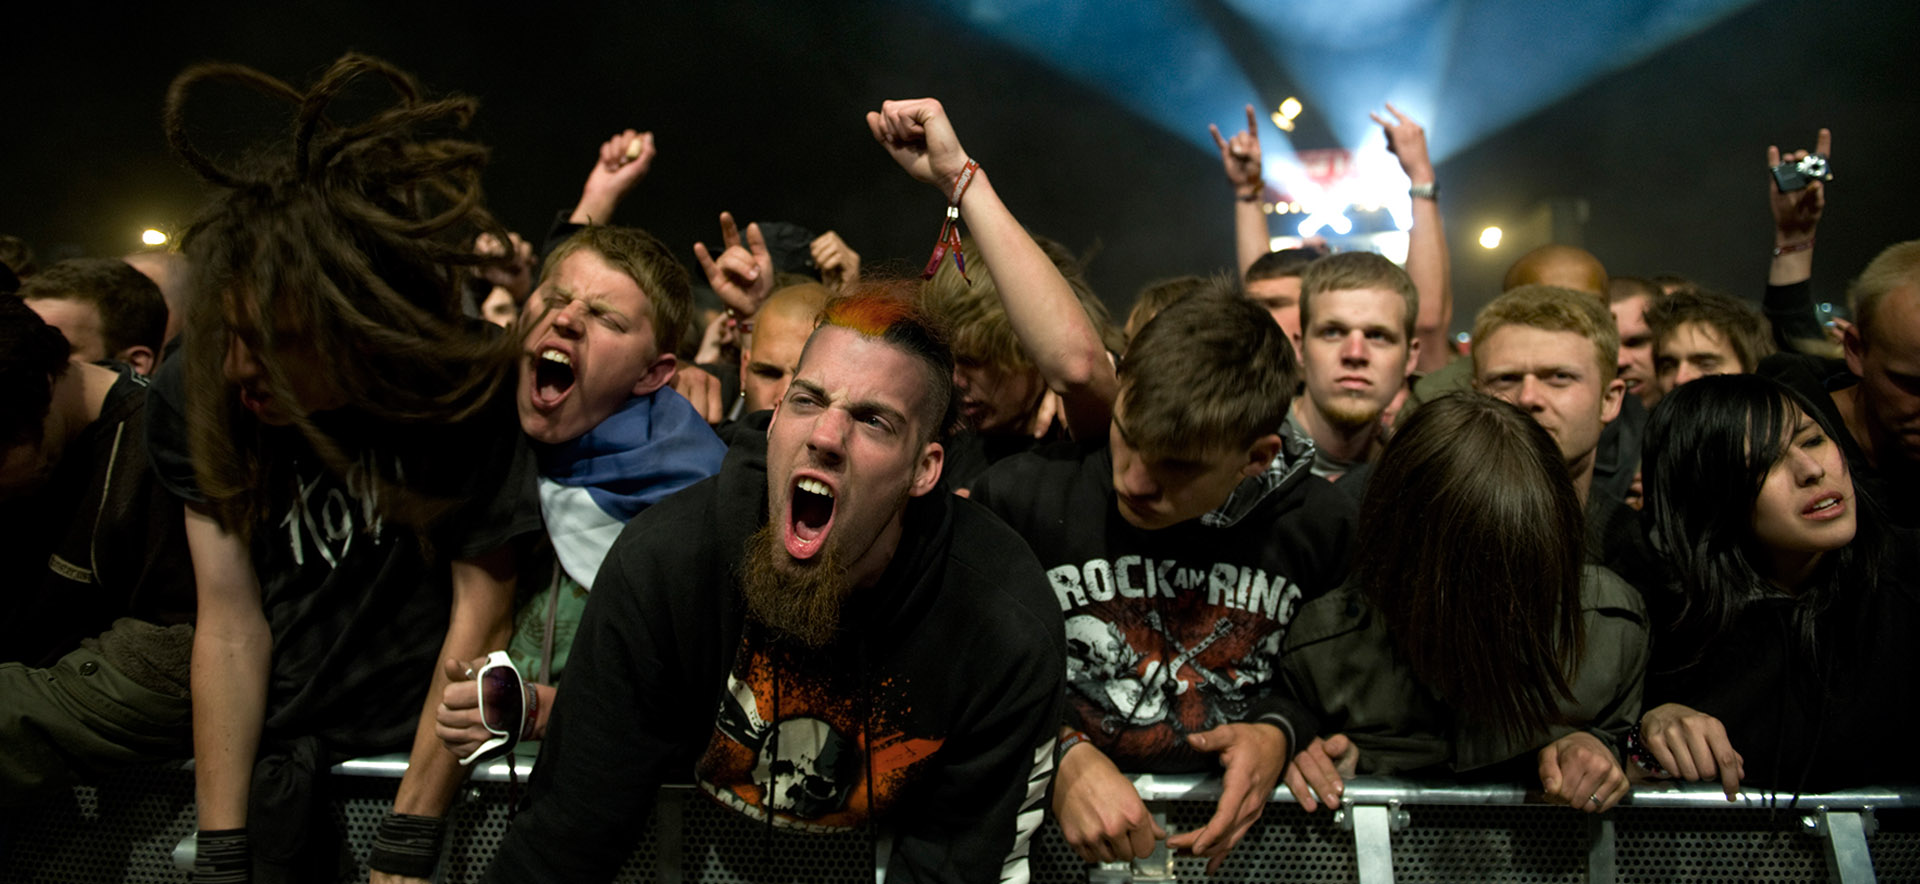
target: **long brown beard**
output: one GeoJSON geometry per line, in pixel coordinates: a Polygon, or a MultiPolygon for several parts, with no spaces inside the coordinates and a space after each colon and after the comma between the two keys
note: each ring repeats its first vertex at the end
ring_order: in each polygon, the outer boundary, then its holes
{"type": "Polygon", "coordinates": [[[849,588],[845,568],[833,543],[828,543],[813,561],[793,564],[780,543],[777,526],[771,520],[747,539],[741,583],[750,618],[815,650],[829,643],[837,632],[843,603],[849,588]]]}

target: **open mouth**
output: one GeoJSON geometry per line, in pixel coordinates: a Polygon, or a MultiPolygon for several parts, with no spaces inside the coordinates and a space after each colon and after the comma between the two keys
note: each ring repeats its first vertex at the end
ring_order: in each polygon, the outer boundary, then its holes
{"type": "Polygon", "coordinates": [[[570,356],[556,349],[548,348],[540,351],[534,359],[533,372],[533,398],[536,404],[549,408],[559,403],[573,387],[576,377],[570,356]]]}
{"type": "Polygon", "coordinates": [[[242,387],[239,392],[239,397],[243,406],[257,415],[263,413],[272,397],[267,393],[248,387],[242,387]]]}
{"type": "Polygon", "coordinates": [[[823,548],[833,520],[835,500],[833,490],[821,480],[803,476],[795,481],[790,494],[787,528],[784,539],[787,551],[796,559],[803,560],[811,559],[823,548]]]}
{"type": "Polygon", "coordinates": [[[1809,518],[1820,520],[1835,518],[1844,513],[1844,500],[1839,494],[1829,494],[1818,499],[1813,503],[1803,509],[1803,515],[1809,518]]]}

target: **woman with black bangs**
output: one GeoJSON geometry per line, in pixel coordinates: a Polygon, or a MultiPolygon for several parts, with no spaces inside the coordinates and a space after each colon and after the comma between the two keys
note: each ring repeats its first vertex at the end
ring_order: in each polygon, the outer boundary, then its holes
{"type": "Polygon", "coordinates": [[[1643,463],[1650,537],[1674,579],[1673,615],[1661,621],[1647,693],[1649,707],[1629,741],[1638,769],[1652,777],[1720,781],[1731,799],[1743,782],[1798,792],[1913,779],[1920,768],[1901,744],[1913,733],[1920,655],[1910,548],[1893,551],[1879,512],[1853,486],[1843,453],[1820,411],[1791,389],[1751,374],[1696,379],[1669,394],[1650,416],[1643,463]]]}

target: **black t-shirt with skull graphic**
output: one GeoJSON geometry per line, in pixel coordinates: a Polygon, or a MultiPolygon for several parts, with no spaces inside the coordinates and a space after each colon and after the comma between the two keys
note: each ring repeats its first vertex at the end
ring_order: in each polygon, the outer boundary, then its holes
{"type": "Polygon", "coordinates": [[[1039,557],[1065,621],[1068,646],[1066,724],[1084,733],[1126,771],[1168,773],[1213,770],[1218,760],[1191,748],[1184,737],[1228,723],[1266,721],[1283,728],[1293,746],[1304,745],[1312,719],[1280,692],[1275,669],[1287,626],[1300,605],[1337,587],[1346,575],[1356,507],[1351,497],[1308,473],[1308,459],[1283,453],[1262,477],[1248,479],[1221,510],[1153,532],[1136,528],[1120,515],[1112,485],[1112,458],[1107,447],[1057,446],[1007,459],[975,482],[971,498],[995,511],[1026,539],[1039,557]]]}
{"type": "Polygon", "coordinates": [[[737,576],[748,537],[766,521],[765,412],[747,419],[755,431],[737,435],[719,474],[650,508],[629,523],[607,557],[586,608],[529,788],[528,804],[507,834],[487,881],[607,880],[631,850],[661,783],[693,781],[717,801],[773,828],[808,833],[844,832],[881,820],[893,831],[889,881],[1024,880],[1029,839],[1038,826],[1058,728],[1064,653],[1061,622],[1037,563],[1018,537],[980,506],[939,491],[907,501],[897,551],[875,586],[854,590],[843,605],[840,635],[815,651],[778,640],[748,617],[737,576]]]}

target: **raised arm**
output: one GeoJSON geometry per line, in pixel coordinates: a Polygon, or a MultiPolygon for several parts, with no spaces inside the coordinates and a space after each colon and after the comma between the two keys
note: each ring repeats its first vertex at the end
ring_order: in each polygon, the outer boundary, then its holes
{"type": "Polygon", "coordinates": [[[724,249],[716,258],[702,242],[694,243],[694,252],[710,285],[723,303],[739,318],[753,317],[773,290],[774,270],[771,255],[758,224],[748,224],[744,239],[732,215],[721,211],[719,218],[724,249]]]}
{"type": "MultiPolygon", "coordinates": [[[[960,214],[995,282],[1013,330],[1050,389],[1062,397],[1068,430],[1078,439],[1099,439],[1105,434],[1117,388],[1113,365],[1096,330],[1064,277],[999,198],[985,170],[976,171],[960,203],[960,214]]],[[[871,133],[913,178],[931,185],[949,198],[970,160],[938,100],[924,99],[884,102],[881,111],[866,114],[871,133]]]]}
{"type": "Polygon", "coordinates": [[[657,153],[652,133],[629,129],[614,135],[601,145],[598,157],[584,185],[580,199],[568,219],[573,225],[608,224],[618,204],[631,189],[646,176],[657,153]]]}
{"type": "Polygon", "coordinates": [[[1248,128],[1229,139],[1225,138],[1215,124],[1209,124],[1209,130],[1221,154],[1222,165],[1235,197],[1234,219],[1237,269],[1242,276],[1255,261],[1271,251],[1267,219],[1261,207],[1261,197],[1264,187],[1262,156],[1255,110],[1252,104],[1245,106],[1248,128]]]}
{"type": "Polygon", "coordinates": [[[860,274],[860,255],[850,247],[837,232],[830,230],[812,240],[809,245],[811,256],[820,272],[823,284],[837,291],[844,291],[859,282],[860,274]]]}
{"type": "Polygon", "coordinates": [[[244,839],[252,769],[263,725],[272,641],[262,606],[261,591],[246,541],[223,530],[209,515],[185,508],[185,532],[194,568],[198,607],[190,673],[198,828],[211,850],[204,849],[195,869],[209,874],[228,866],[252,870],[244,839]]]}
{"type": "MultiPolygon", "coordinates": [[[[1799,190],[1784,193],[1769,174],[1770,209],[1774,220],[1773,257],[1769,266],[1767,288],[1763,302],[1766,314],[1773,328],[1777,346],[1783,350],[1794,350],[1798,341],[1824,339],[1823,330],[1813,310],[1813,299],[1810,285],[1816,229],[1824,211],[1825,182],[1816,180],[1799,190]]],[[[1767,152],[1768,168],[1787,162],[1796,162],[1809,155],[1806,149],[1783,155],[1777,147],[1769,145],[1767,152]]],[[[1831,157],[1831,131],[1822,127],[1818,132],[1814,152],[1831,157]]]]}
{"type": "Polygon", "coordinates": [[[1450,282],[1450,259],[1434,186],[1436,180],[1422,126],[1389,104],[1385,106],[1392,120],[1370,113],[1371,118],[1385,129],[1389,150],[1395,154],[1414,191],[1427,192],[1412,197],[1412,223],[1405,267],[1419,294],[1420,309],[1415,325],[1415,336],[1420,342],[1418,370],[1428,373],[1445,365],[1451,352],[1446,336],[1452,319],[1452,296],[1450,282]]]}

